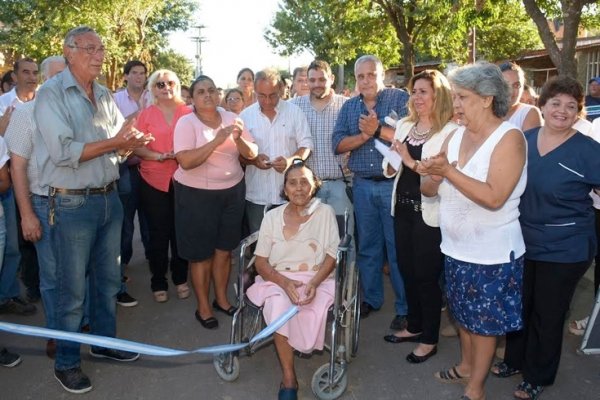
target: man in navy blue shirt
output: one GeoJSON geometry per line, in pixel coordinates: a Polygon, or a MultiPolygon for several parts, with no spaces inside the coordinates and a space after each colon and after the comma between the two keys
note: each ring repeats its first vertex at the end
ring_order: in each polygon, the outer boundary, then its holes
{"type": "Polygon", "coordinates": [[[336,154],[351,152],[348,164],[349,169],[354,173],[353,184],[353,193],[357,232],[357,243],[358,247],[357,262],[359,268],[363,293],[363,301],[361,312],[365,317],[371,310],[378,310],[383,304],[383,291],[382,268],[387,256],[392,284],[396,297],[395,305],[396,315],[390,328],[396,330],[403,329],[407,308],[403,281],[398,268],[396,254],[393,218],[391,214],[393,179],[388,179],[383,176],[382,163],[383,157],[375,148],[375,138],[390,143],[394,135],[394,128],[385,125],[384,118],[394,113],[398,116],[405,116],[407,112],[408,93],[398,89],[385,88],[383,80],[384,74],[383,65],[377,57],[365,54],[356,61],[354,69],[359,95],[347,101],[340,111],[333,134],[332,143],[333,149],[336,154]]]}

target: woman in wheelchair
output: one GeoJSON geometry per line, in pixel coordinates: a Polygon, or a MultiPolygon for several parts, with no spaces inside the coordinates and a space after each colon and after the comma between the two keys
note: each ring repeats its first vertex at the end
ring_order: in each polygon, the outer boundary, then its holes
{"type": "Polygon", "coordinates": [[[323,348],[328,309],[334,302],[335,283],[331,276],[335,266],[337,248],[340,241],[335,213],[331,207],[322,203],[315,197],[321,182],[305,164],[300,162],[291,165],[285,173],[282,195],[289,202],[266,213],[261,226],[255,253],[256,257],[255,265],[258,273],[255,283],[248,289],[246,295],[256,305],[263,306],[263,315],[268,325],[293,305],[299,306],[299,312],[274,335],[274,342],[282,370],[283,376],[279,392],[279,399],[296,399],[298,387],[294,366],[294,349],[305,354],[323,348]]]}

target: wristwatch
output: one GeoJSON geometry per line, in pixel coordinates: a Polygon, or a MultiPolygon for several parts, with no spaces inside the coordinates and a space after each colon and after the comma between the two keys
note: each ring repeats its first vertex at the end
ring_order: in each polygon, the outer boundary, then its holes
{"type": "Polygon", "coordinates": [[[379,124],[373,135],[373,137],[377,139],[380,138],[381,134],[381,130],[382,128],[381,124],[379,124]]]}

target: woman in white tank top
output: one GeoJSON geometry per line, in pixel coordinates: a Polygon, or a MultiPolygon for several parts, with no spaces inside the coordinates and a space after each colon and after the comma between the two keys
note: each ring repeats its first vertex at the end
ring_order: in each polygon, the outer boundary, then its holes
{"type": "Polygon", "coordinates": [[[510,62],[503,62],[499,67],[505,80],[507,81],[511,90],[510,107],[504,119],[512,124],[524,132],[530,129],[538,127],[542,125],[542,117],[538,107],[523,103],[521,99],[525,85],[525,78],[524,71],[517,64],[510,62]]]}
{"type": "Polygon", "coordinates": [[[426,196],[440,195],[440,225],[442,233],[441,248],[445,258],[448,303],[453,316],[459,325],[461,348],[461,362],[453,368],[436,373],[437,378],[446,382],[467,382],[463,398],[473,400],[485,399],[484,383],[494,356],[496,336],[521,329],[521,281],[525,248],[518,219],[519,198],[525,187],[526,146],[523,134],[512,125],[502,121],[509,108],[510,89],[497,66],[486,62],[461,67],[450,74],[449,79],[452,85],[454,109],[463,126],[448,138],[439,154],[421,162],[418,171],[429,176],[421,184],[421,191],[426,196]]]}

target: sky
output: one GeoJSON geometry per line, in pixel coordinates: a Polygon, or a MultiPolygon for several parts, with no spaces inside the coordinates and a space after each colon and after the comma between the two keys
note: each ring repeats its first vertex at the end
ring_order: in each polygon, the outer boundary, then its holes
{"type": "MultiPolygon", "coordinates": [[[[202,72],[212,78],[218,86],[225,88],[236,86],[236,77],[239,70],[245,67],[249,67],[255,72],[266,67],[275,67],[279,69],[293,70],[297,66],[309,64],[313,57],[308,52],[289,58],[278,57],[263,36],[266,29],[271,23],[278,8],[278,0],[200,0],[200,6],[192,25],[204,25],[200,35],[205,40],[201,45],[202,72]]],[[[196,45],[191,38],[198,36],[198,29],[191,29],[186,32],[177,32],[172,34],[169,41],[172,48],[190,59],[196,67],[196,45]]]]}

